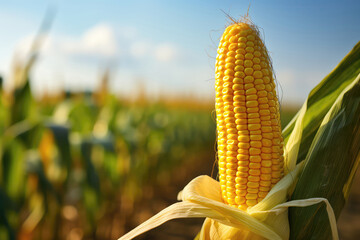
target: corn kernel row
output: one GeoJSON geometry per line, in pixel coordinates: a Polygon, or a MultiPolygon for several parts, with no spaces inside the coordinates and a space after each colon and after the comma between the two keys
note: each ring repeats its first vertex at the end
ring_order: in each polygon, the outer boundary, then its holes
{"type": "Polygon", "coordinates": [[[279,105],[275,90],[275,85],[271,66],[267,52],[264,45],[259,37],[256,29],[251,25],[244,23],[236,23],[226,28],[219,44],[216,61],[215,76],[217,131],[219,178],[224,202],[241,209],[246,210],[249,206],[253,206],[263,199],[274,185],[283,177],[283,143],[281,132],[279,109],[279,105]]]}

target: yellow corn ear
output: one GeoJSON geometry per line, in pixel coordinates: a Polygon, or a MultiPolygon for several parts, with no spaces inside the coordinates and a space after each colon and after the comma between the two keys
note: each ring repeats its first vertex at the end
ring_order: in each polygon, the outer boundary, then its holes
{"type": "Polygon", "coordinates": [[[279,104],[276,93],[273,73],[270,58],[255,26],[247,23],[235,23],[227,27],[221,38],[217,53],[215,71],[215,75],[217,134],[219,177],[222,193],[223,201],[232,206],[245,210],[261,201],[275,184],[283,177],[283,140],[281,134],[279,104]]]}

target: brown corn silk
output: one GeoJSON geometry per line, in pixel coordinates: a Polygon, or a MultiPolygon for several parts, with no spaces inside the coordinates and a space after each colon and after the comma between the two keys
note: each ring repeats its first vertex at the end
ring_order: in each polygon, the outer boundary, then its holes
{"type": "Polygon", "coordinates": [[[248,23],[240,22],[227,27],[221,38],[217,52],[215,73],[217,136],[219,175],[223,201],[232,206],[245,210],[249,207],[255,205],[263,199],[274,185],[283,177],[283,160],[283,140],[281,134],[279,106],[271,63],[269,56],[256,27],[248,23]]]}

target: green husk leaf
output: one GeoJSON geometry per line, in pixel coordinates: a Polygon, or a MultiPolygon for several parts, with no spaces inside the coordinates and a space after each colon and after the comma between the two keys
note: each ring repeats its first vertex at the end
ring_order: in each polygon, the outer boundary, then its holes
{"type": "MultiPolygon", "coordinates": [[[[320,197],[328,199],[334,211],[336,218],[338,218],[347,198],[351,183],[360,159],[360,73],[357,78],[343,90],[336,100],[334,104],[323,119],[313,140],[305,160],[305,166],[296,186],[292,196],[292,200],[312,198],[320,197]]],[[[289,212],[289,218],[291,229],[290,239],[331,239],[331,233],[327,213],[323,204],[319,204],[314,206],[303,208],[291,208],[289,212]]]]}
{"type": "MultiPolygon", "coordinates": [[[[297,163],[305,159],[313,139],[324,117],[336,100],[339,95],[347,86],[353,82],[360,72],[360,42],[358,42],[342,61],[336,66],[334,70],[325,77],[310,93],[307,100],[307,109],[304,120],[302,138],[297,160],[297,163]]],[[[298,113],[283,131],[284,145],[288,142],[290,135],[294,128],[296,120],[299,115],[298,113]]]]}

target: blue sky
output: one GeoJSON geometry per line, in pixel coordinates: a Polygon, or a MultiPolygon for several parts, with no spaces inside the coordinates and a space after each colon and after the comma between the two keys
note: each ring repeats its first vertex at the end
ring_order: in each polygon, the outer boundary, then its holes
{"type": "MultiPolygon", "coordinates": [[[[0,73],[6,77],[6,87],[11,86],[11,65],[14,54],[19,58],[24,57],[33,37],[39,26],[48,6],[56,6],[57,12],[54,23],[39,60],[32,72],[32,83],[37,93],[56,91],[60,86],[72,89],[90,89],[96,87],[102,71],[110,62],[114,70],[111,85],[114,92],[121,94],[127,94],[135,90],[140,83],[145,85],[148,93],[155,96],[160,93],[182,95],[191,94],[199,98],[213,99],[214,69],[217,43],[225,27],[229,22],[223,11],[237,19],[246,14],[250,1],[158,1],[82,1],[23,1],[0,2],[0,31],[2,38],[0,45],[0,73]]],[[[268,49],[271,55],[277,79],[282,89],[280,93],[283,103],[300,103],[305,99],[308,93],[351,49],[360,39],[360,1],[258,1],[252,0],[249,13],[253,22],[260,27],[268,49]]]]}

